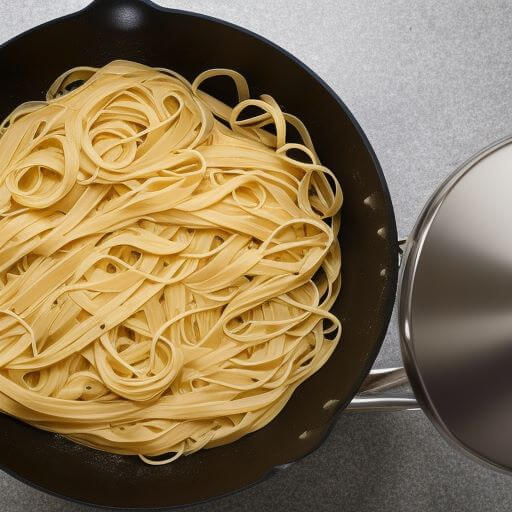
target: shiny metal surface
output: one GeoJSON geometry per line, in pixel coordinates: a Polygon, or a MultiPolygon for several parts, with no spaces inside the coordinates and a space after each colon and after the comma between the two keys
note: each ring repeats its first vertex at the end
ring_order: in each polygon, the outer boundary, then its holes
{"type": "Polygon", "coordinates": [[[474,458],[505,470],[512,469],[512,330],[512,138],[489,147],[464,165],[442,185],[427,205],[407,243],[402,268],[399,319],[403,356],[408,375],[418,400],[441,433],[474,458]]]}
{"type": "Polygon", "coordinates": [[[412,394],[396,396],[388,396],[384,394],[374,397],[366,395],[357,395],[350,403],[345,410],[345,412],[388,412],[408,410],[418,410],[420,407],[416,399],[412,394]]]}
{"type": "MultiPolygon", "coordinates": [[[[419,405],[415,397],[409,390],[405,391],[401,390],[390,395],[389,391],[405,385],[409,385],[409,381],[406,371],[404,367],[393,367],[395,368],[372,369],[364,380],[359,392],[345,408],[344,412],[388,412],[408,410],[416,410],[420,409],[419,405]]],[[[407,239],[401,239],[398,243],[398,255],[399,265],[402,264],[405,248],[407,243],[407,239]]]]}
{"type": "Polygon", "coordinates": [[[420,408],[413,394],[409,391],[392,394],[390,391],[395,388],[408,384],[408,379],[404,367],[396,367],[398,368],[377,369],[373,369],[366,378],[362,385],[359,393],[349,404],[344,411],[349,412],[386,412],[406,410],[417,410],[420,408]]]}
{"type": "Polygon", "coordinates": [[[372,369],[369,374],[365,379],[360,389],[359,394],[372,394],[397,387],[408,383],[408,379],[404,367],[395,367],[397,368],[372,369]]]}

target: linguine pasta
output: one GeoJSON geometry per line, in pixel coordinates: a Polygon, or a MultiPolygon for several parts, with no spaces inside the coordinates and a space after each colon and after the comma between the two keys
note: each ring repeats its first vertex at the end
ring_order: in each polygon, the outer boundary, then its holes
{"type": "Polygon", "coordinates": [[[195,451],[228,443],[267,424],[284,406],[296,387],[322,366],[334,350],[342,332],[339,320],[329,310],[340,289],[339,211],[342,201],[340,186],[330,170],[321,165],[303,122],[282,110],[270,95],[251,100],[247,84],[239,73],[225,69],[206,70],[191,83],[174,72],[116,60],[102,68],[79,67],[60,76],[49,89],[46,101],[25,103],[12,112],[0,127],[0,410],[37,427],[62,434],[78,442],[110,452],[140,455],[147,463],[160,464],[195,451]],[[221,74],[233,79],[239,99],[234,109],[199,89],[204,81],[221,74]],[[302,144],[286,142],[290,126],[302,137],[302,144]],[[160,461],[147,458],[168,453],[173,456],[160,461]]]}

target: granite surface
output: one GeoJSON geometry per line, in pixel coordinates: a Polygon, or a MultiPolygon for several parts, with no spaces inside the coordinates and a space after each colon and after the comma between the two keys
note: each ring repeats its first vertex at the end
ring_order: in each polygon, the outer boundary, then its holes
{"type": "MultiPolygon", "coordinates": [[[[506,0],[195,0],[159,0],[162,5],[200,12],[222,18],[256,31],[292,52],[320,75],[345,101],[366,133],[384,169],[395,207],[399,232],[403,237],[410,231],[423,204],[438,185],[457,166],[487,144],[510,133],[512,105],[512,3],[506,0]]],[[[236,495],[188,509],[192,512],[237,510],[258,511],[446,511],[496,511],[512,509],[512,479],[471,462],[448,446],[421,412],[343,415],[322,447],[302,461],[287,468],[265,482],[236,495]]],[[[88,0],[61,0],[52,3],[38,0],[0,0],[0,42],[43,22],[86,6],[88,0]]],[[[95,511],[90,507],[72,504],[44,494],[0,472],[0,510],[5,512],[38,511],[95,511]]],[[[401,364],[395,316],[377,363],[381,367],[401,364]]]]}

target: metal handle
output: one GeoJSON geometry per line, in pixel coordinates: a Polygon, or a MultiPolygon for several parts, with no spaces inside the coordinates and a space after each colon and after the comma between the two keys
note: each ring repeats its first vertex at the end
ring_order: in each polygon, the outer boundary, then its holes
{"type": "MultiPolygon", "coordinates": [[[[390,393],[391,390],[409,383],[404,367],[396,367],[395,368],[379,369],[372,369],[362,384],[360,391],[346,408],[345,411],[350,412],[365,412],[388,411],[417,410],[420,408],[412,392],[411,391],[390,393]]],[[[402,239],[398,241],[398,251],[399,265],[401,265],[407,239],[402,239]]]]}
{"type": "Polygon", "coordinates": [[[408,383],[408,379],[403,366],[398,368],[376,369],[371,371],[364,381],[358,394],[344,410],[348,412],[365,412],[413,410],[420,409],[415,397],[411,391],[399,393],[390,393],[390,390],[408,383]]]}

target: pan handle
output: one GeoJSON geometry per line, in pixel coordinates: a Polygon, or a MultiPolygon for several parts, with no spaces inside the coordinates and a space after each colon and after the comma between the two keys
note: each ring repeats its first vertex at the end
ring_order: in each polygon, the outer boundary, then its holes
{"type": "Polygon", "coordinates": [[[376,369],[371,371],[364,381],[359,392],[348,405],[345,410],[348,412],[383,412],[407,410],[418,410],[420,408],[416,399],[411,391],[401,392],[391,392],[395,388],[408,384],[408,379],[404,367],[396,367],[398,368],[376,369]]]}
{"type": "MultiPolygon", "coordinates": [[[[387,411],[418,410],[420,408],[416,399],[411,391],[392,392],[393,388],[397,388],[409,384],[409,382],[404,367],[395,367],[397,368],[376,369],[372,369],[369,374],[363,382],[359,392],[353,399],[346,408],[345,411],[350,412],[366,412],[387,411]]],[[[398,243],[398,251],[399,265],[401,265],[405,245],[408,239],[401,239],[398,243]]]]}

